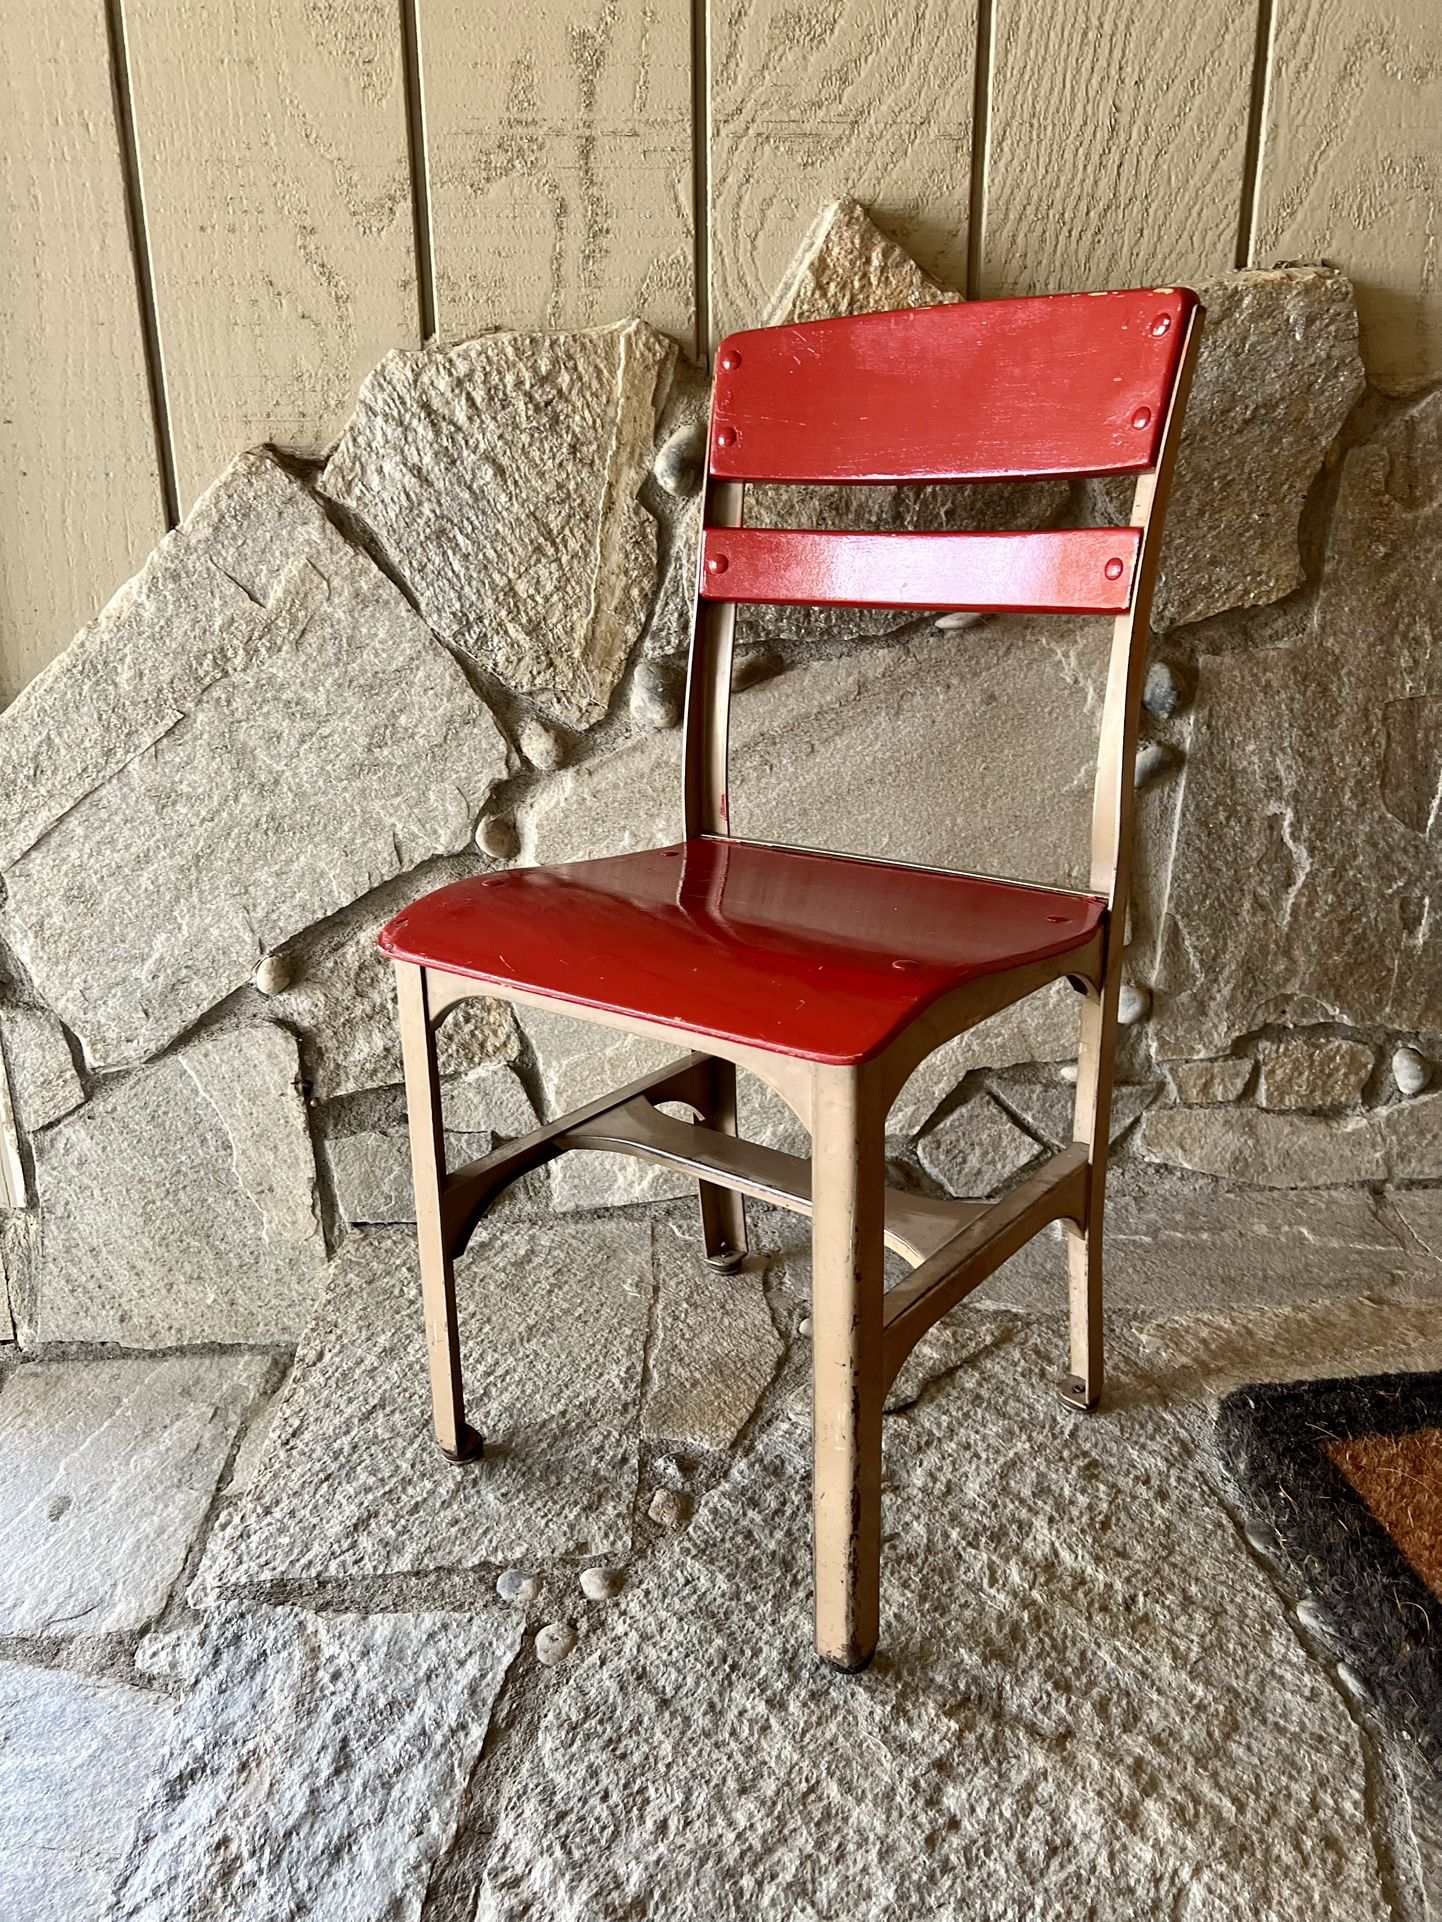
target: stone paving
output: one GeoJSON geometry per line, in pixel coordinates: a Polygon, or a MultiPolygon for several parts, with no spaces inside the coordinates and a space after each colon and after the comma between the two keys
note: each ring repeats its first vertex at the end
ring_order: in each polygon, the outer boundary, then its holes
{"type": "Polygon", "coordinates": [[[848,1680],[816,1666],[808,1646],[806,1226],[754,1209],[755,1255],[737,1278],[702,1265],[688,1206],[503,1222],[463,1265],[462,1304],[476,1404],[494,1451],[483,1464],[454,1470],[429,1446],[411,1231],[384,1227],[350,1236],[296,1354],[244,1347],[119,1358],[94,1350],[3,1366],[0,1409],[0,1921],[473,1922],[929,1917],[1431,1922],[1442,1915],[1442,1794],[1395,1745],[1241,1522],[1211,1449],[1209,1405],[1236,1380],[1442,1365],[1438,1190],[1247,1192],[1131,1171],[1112,1199],[1112,1383],[1105,1413],[1080,1420],[1050,1392],[1064,1354],[1060,1248],[1041,1241],[931,1335],[894,1391],[887,1427],[883,1646],[871,1671],[848,1680]]]}

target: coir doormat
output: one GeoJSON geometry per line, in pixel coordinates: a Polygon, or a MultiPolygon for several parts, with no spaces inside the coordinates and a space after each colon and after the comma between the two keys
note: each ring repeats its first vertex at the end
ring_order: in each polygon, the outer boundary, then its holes
{"type": "Polygon", "coordinates": [[[1431,1767],[1442,1775],[1442,1374],[1390,1374],[1349,1380],[1248,1386],[1229,1395],[1219,1407],[1218,1446],[1252,1513],[1274,1533],[1294,1581],[1313,1594],[1339,1652],[1370,1690],[1388,1719],[1413,1742],[1431,1767]]]}

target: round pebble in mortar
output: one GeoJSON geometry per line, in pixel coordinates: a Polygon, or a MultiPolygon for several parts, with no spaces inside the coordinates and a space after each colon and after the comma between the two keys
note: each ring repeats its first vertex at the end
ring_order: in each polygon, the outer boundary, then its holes
{"type": "Polygon", "coordinates": [[[1328,1623],[1314,1596],[1308,1594],[1302,1596],[1296,1604],[1294,1612],[1300,1624],[1311,1633],[1324,1636],[1328,1633],[1328,1623]]]}
{"type": "Polygon", "coordinates": [[[1268,1561],[1275,1561],[1277,1556],[1277,1544],[1275,1536],[1257,1525],[1247,1524],[1242,1530],[1248,1543],[1259,1556],[1268,1561]]]}
{"type": "Polygon", "coordinates": [[[508,1602],[524,1605],[535,1599],[539,1592],[540,1584],[537,1576],[518,1569],[508,1569],[497,1578],[496,1585],[497,1592],[501,1599],[508,1602]]]}
{"type": "Polygon", "coordinates": [[[544,1666],[554,1666],[565,1660],[574,1649],[578,1639],[575,1629],[568,1623],[553,1623],[542,1626],[536,1633],[535,1648],[537,1660],[544,1666]]]}
{"type": "Polygon", "coordinates": [[[565,745],[557,730],[534,718],[525,722],[520,731],[518,745],[523,756],[532,767],[543,772],[549,772],[560,766],[564,758],[565,745]]]}
{"type": "Polygon", "coordinates": [[[1145,1019],[1150,1010],[1151,998],[1148,990],[1128,982],[1123,982],[1120,988],[1117,1019],[1120,1025],[1127,1026],[1135,1025],[1145,1019]]]}
{"type": "Polygon", "coordinates": [[[1142,702],[1147,712],[1159,718],[1168,718],[1181,706],[1182,692],[1173,670],[1166,662],[1157,661],[1150,664],[1146,674],[1142,702]]]}
{"type": "Polygon", "coordinates": [[[683,1456],[676,1454],[662,1454],[656,1458],[653,1468],[654,1477],[659,1484],[674,1488],[683,1488],[689,1480],[692,1466],[683,1456]]]}
{"type": "Polygon", "coordinates": [[[1370,1690],[1359,1674],[1347,1662],[1338,1662],[1335,1669],[1338,1680],[1346,1691],[1359,1701],[1366,1703],[1373,1699],[1370,1690]]]}
{"type": "Polygon", "coordinates": [[[266,955],[259,964],[252,975],[253,983],[259,992],[268,996],[280,995],[289,987],[294,976],[293,964],[287,959],[277,955],[266,955]]]}
{"type": "Polygon", "coordinates": [[[690,1514],[690,1498],[673,1488],[659,1488],[654,1493],[648,1506],[648,1513],[651,1519],[663,1528],[676,1529],[684,1525],[690,1514]]]}
{"type": "Polygon", "coordinates": [[[476,830],[475,841],[479,851],[496,859],[509,860],[519,851],[519,837],[512,821],[505,814],[483,816],[476,830]]]}
{"type": "Polygon", "coordinates": [[[1431,1065],[1419,1051],[1409,1046],[1396,1048],[1391,1061],[1392,1078],[1399,1092],[1405,1096],[1415,1095],[1423,1091],[1431,1079],[1431,1065]]]}
{"type": "Polygon", "coordinates": [[[661,445],[653,459],[652,472],[658,484],[675,498],[690,498],[700,486],[707,425],[703,419],[683,423],[674,430],[661,445]]]}
{"type": "Polygon", "coordinates": [[[679,725],[682,712],[682,685],[679,670],[669,663],[643,663],[637,670],[630,689],[630,714],[637,725],[652,730],[670,729],[679,725]]]}
{"type": "Polygon", "coordinates": [[[580,1571],[579,1585],[587,1600],[598,1601],[611,1599],[620,1591],[624,1579],[622,1570],[603,1567],[589,1567],[580,1571]]]}

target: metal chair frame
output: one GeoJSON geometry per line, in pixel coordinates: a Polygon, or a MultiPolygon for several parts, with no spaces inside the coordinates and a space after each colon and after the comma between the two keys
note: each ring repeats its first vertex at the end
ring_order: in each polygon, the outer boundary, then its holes
{"type": "MultiPolygon", "coordinates": [[[[395,959],[435,1430],[441,1450],[457,1462],[482,1452],[465,1416],[453,1265],[501,1191],[527,1172],[571,1150],[618,1151],[696,1175],[706,1260],[733,1268],[745,1256],[747,1195],[812,1217],[815,1633],[818,1652],[835,1667],[860,1669],[878,1643],[883,1404],[887,1390],[914,1344],[941,1318],[1051,1221],[1065,1224],[1071,1337],[1065,1397],[1078,1410],[1095,1408],[1103,1388],[1102,1233],[1119,988],[1121,983],[1133,819],[1133,776],[1146,641],[1168,487],[1201,327],[1201,308],[1178,317],[1184,335],[1147,466],[1136,473],[1129,526],[1138,531],[1127,604],[1114,617],[1094,794],[1089,893],[1106,903],[1098,929],[1082,947],[973,980],[936,1000],[874,1058],[838,1066],[709,1036],[684,1057],[450,1171],[445,1162],[435,1030],[461,1000],[487,994],[675,1044],[678,1026],[401,958],[395,959]],[[997,1202],[942,1201],[891,1190],[885,1181],[885,1126],[890,1105],[916,1066],[937,1047],[1064,974],[1083,990],[1073,1141],[997,1202]],[[738,1068],[755,1075],[786,1103],[812,1136],[808,1160],[737,1138],[738,1068]],[[913,1267],[899,1287],[883,1290],[883,1246],[913,1267]],[[659,1103],[684,1103],[698,1117],[693,1125],[659,1112],[659,1103]]],[[[734,624],[745,588],[714,567],[727,531],[742,528],[746,481],[727,469],[720,403],[714,406],[683,749],[686,838],[729,838],[727,739],[734,624]]],[[[812,324],[734,337],[720,349],[718,388],[765,332],[802,335],[855,322],[812,324]]],[[[1014,604],[993,595],[937,602],[965,607],[1014,604]]],[[[968,536],[879,537],[965,542],[968,536]]]]}

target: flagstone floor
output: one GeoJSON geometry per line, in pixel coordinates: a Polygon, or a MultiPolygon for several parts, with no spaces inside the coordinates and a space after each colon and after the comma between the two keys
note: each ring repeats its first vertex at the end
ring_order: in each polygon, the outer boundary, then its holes
{"type": "Polygon", "coordinates": [[[0,1358],[0,1922],[390,1922],[861,1921],[884,1917],[1213,1922],[1427,1922],[1442,1917],[1442,1793],[1394,1741],[1239,1507],[1209,1442],[1214,1399],[1241,1381],[1442,1366],[1442,1191],[1249,1193],[1135,1176],[1118,1184],[1109,1210],[1111,1387],[1103,1413],[1075,1417],[1052,1393],[1064,1346],[1060,1247],[1038,1242],[929,1337],[897,1385],[886,1427],[883,1649],[863,1677],[832,1675],[810,1656],[806,1476],[809,1356],[803,1223],[755,1209],[752,1260],[733,1278],[704,1268],[683,1205],[551,1223],[512,1216],[465,1263],[461,1306],[485,1461],[453,1469],[429,1445],[410,1234],[386,1229],[350,1238],[297,1354],[264,1348],[0,1358]]]}

